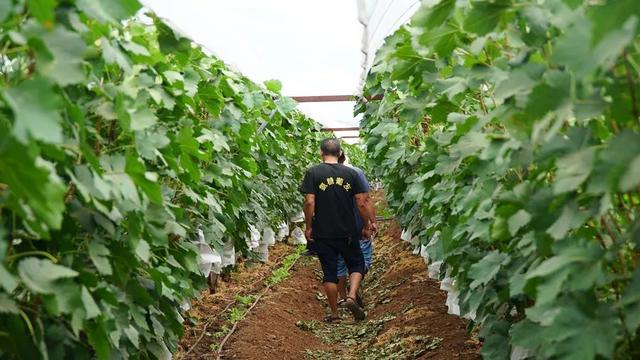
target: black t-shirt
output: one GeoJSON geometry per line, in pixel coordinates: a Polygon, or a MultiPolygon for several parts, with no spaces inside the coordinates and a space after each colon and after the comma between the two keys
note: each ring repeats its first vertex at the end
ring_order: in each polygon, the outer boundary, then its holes
{"type": "Polygon", "coordinates": [[[355,195],[366,191],[356,171],[341,164],[333,164],[324,163],[308,168],[300,189],[303,194],[315,194],[315,204],[313,224],[313,239],[334,238],[345,238],[353,236],[355,229],[355,220],[353,208],[353,199],[355,195]]]}

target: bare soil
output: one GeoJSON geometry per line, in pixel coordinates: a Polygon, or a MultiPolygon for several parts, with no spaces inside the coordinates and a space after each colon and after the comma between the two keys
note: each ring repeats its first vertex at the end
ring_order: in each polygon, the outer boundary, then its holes
{"type": "MultiPolygon", "coordinates": [[[[445,306],[446,294],[440,290],[438,282],[428,278],[426,266],[421,257],[412,255],[409,245],[400,240],[400,229],[395,222],[389,221],[382,226],[380,235],[374,242],[374,264],[364,283],[363,292],[366,304],[367,319],[356,323],[348,312],[343,311],[341,324],[325,324],[321,320],[328,311],[325,298],[322,292],[320,267],[317,258],[302,257],[291,270],[291,276],[268,292],[246,318],[240,321],[236,330],[223,348],[222,359],[479,359],[479,341],[468,334],[466,321],[456,316],[449,315],[445,306]]],[[[177,357],[184,357],[185,353],[203,333],[203,323],[209,322],[204,336],[186,357],[199,359],[216,358],[221,336],[216,334],[224,324],[229,315],[218,315],[238,293],[243,294],[260,292],[263,282],[256,283],[276,267],[279,261],[291,248],[284,244],[280,244],[272,249],[272,262],[242,269],[227,283],[222,283],[215,295],[204,295],[201,300],[194,302],[194,309],[190,313],[196,324],[188,326],[177,357]]]]}

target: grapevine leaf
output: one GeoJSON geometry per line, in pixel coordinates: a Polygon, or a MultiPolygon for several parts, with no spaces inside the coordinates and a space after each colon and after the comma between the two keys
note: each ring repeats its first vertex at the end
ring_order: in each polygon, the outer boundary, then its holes
{"type": "Polygon", "coordinates": [[[45,63],[39,68],[39,72],[62,86],[79,83],[84,80],[85,76],[82,66],[83,60],[83,54],[86,50],[86,46],[80,35],[74,32],[66,30],[63,26],[56,26],[53,31],[45,33],[42,38],[52,56],[51,60],[45,63]]]}
{"type": "Polygon", "coordinates": [[[2,313],[7,314],[5,313],[19,314],[19,309],[15,302],[9,298],[6,294],[0,293],[0,313],[2,313]]]}
{"type": "Polygon", "coordinates": [[[84,329],[86,330],[89,342],[95,350],[97,356],[99,360],[108,360],[111,352],[108,339],[109,339],[103,323],[101,321],[96,324],[92,324],[84,329]]]}
{"type": "Polygon", "coordinates": [[[423,26],[427,29],[431,29],[439,26],[443,24],[451,14],[455,6],[455,0],[444,0],[441,1],[431,8],[423,8],[424,10],[420,10],[414,19],[414,23],[423,26]],[[424,14],[420,13],[424,11],[424,14]]]}
{"type": "Polygon", "coordinates": [[[276,80],[266,80],[265,79],[264,84],[267,89],[276,93],[280,93],[280,92],[282,89],[282,84],[280,81],[276,80]]]}
{"type": "Polygon", "coordinates": [[[556,163],[558,170],[556,181],[554,185],[554,193],[559,194],[566,192],[577,190],[580,186],[590,175],[594,165],[595,149],[592,147],[588,147],[568,155],[557,160],[556,163]]]}
{"type": "Polygon", "coordinates": [[[144,240],[139,240],[135,248],[135,252],[138,257],[144,262],[148,262],[150,257],[150,247],[148,243],[144,240]]]}
{"type": "Polygon", "coordinates": [[[10,15],[13,10],[13,2],[11,1],[3,1],[5,2],[0,2],[0,22],[2,22],[10,15]]]}
{"type": "Polygon", "coordinates": [[[146,171],[145,166],[137,157],[131,155],[126,158],[126,173],[129,175],[136,185],[140,187],[153,203],[162,204],[163,200],[161,188],[158,182],[158,177],[156,173],[146,171]]]}
{"type": "Polygon", "coordinates": [[[14,275],[8,272],[4,265],[0,264],[0,286],[1,286],[9,293],[13,291],[18,286],[18,282],[14,275]]]}
{"type": "Polygon", "coordinates": [[[136,329],[136,328],[131,325],[130,325],[124,329],[124,332],[135,347],[139,349],[140,345],[139,340],[139,333],[136,329]]]}
{"type": "Polygon", "coordinates": [[[630,333],[635,333],[640,325],[640,268],[633,273],[631,282],[627,287],[623,295],[618,304],[619,307],[624,310],[625,318],[625,322],[627,329],[630,333]]]}
{"type": "Polygon", "coordinates": [[[570,202],[564,206],[561,215],[553,225],[547,229],[547,233],[553,238],[557,240],[564,238],[569,231],[577,228],[583,224],[589,217],[589,213],[579,210],[575,202],[570,202]]]}
{"type": "Polygon", "coordinates": [[[101,311],[91,295],[88,289],[83,285],[81,292],[81,296],[83,305],[86,312],[86,319],[90,319],[100,315],[101,311]]]}
{"type": "Polygon", "coordinates": [[[57,4],[57,0],[28,0],[27,3],[29,10],[38,21],[42,23],[46,26],[51,26],[54,19],[54,10],[57,4]]]}
{"type": "Polygon", "coordinates": [[[77,0],[76,3],[79,9],[81,10],[91,17],[102,22],[116,22],[133,16],[141,7],[140,3],[136,0],[77,0]]]}
{"type": "Polygon", "coordinates": [[[531,269],[527,274],[526,279],[529,280],[534,278],[547,276],[554,273],[570,264],[577,262],[585,262],[591,260],[591,255],[586,249],[579,247],[573,247],[557,255],[546,260],[536,267],[531,269]]]}
{"type": "Polygon", "coordinates": [[[509,232],[512,236],[516,234],[521,228],[525,226],[530,222],[531,218],[530,214],[525,210],[521,209],[509,218],[508,222],[509,232]]]}
{"type": "Polygon", "coordinates": [[[485,285],[495,278],[502,266],[503,266],[509,263],[510,259],[508,255],[496,251],[492,251],[478,262],[472,265],[470,271],[470,276],[473,281],[470,285],[471,289],[476,288],[481,285],[485,285]]]}
{"type": "Polygon", "coordinates": [[[100,273],[106,275],[112,275],[112,269],[111,264],[107,256],[110,254],[109,250],[102,244],[96,241],[90,241],[88,244],[89,255],[92,261],[100,273]]]}
{"type": "Polygon", "coordinates": [[[591,25],[586,17],[582,16],[577,18],[571,28],[567,29],[565,33],[558,39],[551,59],[559,64],[568,66],[575,72],[577,77],[582,78],[591,72],[595,65],[593,61],[584,61],[584,59],[592,57],[591,45],[591,33],[590,29],[591,25]]]}
{"type": "Polygon", "coordinates": [[[59,97],[54,91],[51,84],[42,78],[35,78],[22,82],[14,87],[4,91],[4,96],[7,102],[14,112],[15,120],[13,128],[13,133],[20,142],[25,143],[31,138],[51,143],[62,143],[62,128],[60,124],[62,120],[58,112],[60,101],[59,97]]]}
{"type": "Polygon", "coordinates": [[[137,131],[144,130],[156,124],[157,120],[156,116],[150,109],[146,108],[138,109],[131,113],[131,122],[130,126],[132,130],[137,131]]]}
{"type": "Polygon", "coordinates": [[[36,292],[47,294],[53,293],[56,286],[55,281],[64,278],[76,277],[78,274],[77,272],[64,266],[54,264],[50,259],[41,259],[30,257],[21,261],[18,265],[18,272],[23,282],[31,289],[36,292]]]}
{"type": "Polygon", "coordinates": [[[112,44],[111,41],[106,38],[101,38],[100,42],[102,46],[102,52],[105,62],[109,64],[115,64],[117,65],[126,72],[131,72],[131,65],[129,59],[125,53],[121,51],[117,44],[112,44]]]}
{"type": "Polygon", "coordinates": [[[151,131],[145,132],[139,132],[136,136],[136,148],[139,154],[144,158],[148,160],[153,160],[161,154],[159,150],[164,148],[171,143],[166,134],[166,130],[161,128],[160,129],[156,128],[151,131]]]}
{"type": "Polygon", "coordinates": [[[8,235],[9,235],[5,228],[4,228],[2,224],[0,224],[0,261],[3,261],[6,255],[8,247],[9,247],[8,235]]]}
{"type": "Polygon", "coordinates": [[[37,216],[38,220],[44,222],[44,227],[36,219],[29,223],[42,229],[44,234],[47,227],[54,229],[59,228],[63,218],[62,214],[65,208],[64,197],[66,190],[57,177],[52,174],[51,166],[38,157],[32,158],[29,149],[11,139],[0,150],[0,182],[7,184],[11,190],[11,196],[25,202],[37,216]]]}
{"type": "Polygon", "coordinates": [[[638,155],[629,163],[628,167],[620,179],[619,186],[620,190],[625,192],[634,189],[640,185],[640,155],[638,155]]]}
{"type": "Polygon", "coordinates": [[[619,0],[603,3],[603,6],[597,6],[590,8],[589,16],[593,23],[593,44],[600,43],[606,36],[622,27],[631,16],[635,16],[640,17],[640,11],[635,0],[619,0]]]}
{"type": "Polygon", "coordinates": [[[470,32],[480,35],[484,35],[492,31],[496,27],[502,16],[509,6],[509,2],[505,0],[499,0],[494,2],[482,1],[474,1],[472,4],[472,8],[466,19],[464,25],[464,29],[470,32]]]}

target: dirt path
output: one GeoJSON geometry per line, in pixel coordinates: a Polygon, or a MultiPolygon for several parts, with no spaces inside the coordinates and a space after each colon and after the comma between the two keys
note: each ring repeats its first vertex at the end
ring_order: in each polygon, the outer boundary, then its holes
{"type": "Polygon", "coordinates": [[[242,264],[229,282],[220,284],[218,294],[205,296],[194,304],[194,308],[190,313],[193,323],[187,327],[176,358],[216,359],[220,342],[235,320],[239,320],[237,328],[223,348],[222,359],[448,359],[478,359],[479,342],[468,335],[466,321],[448,314],[445,304],[446,294],[439,289],[439,283],[427,277],[427,269],[421,257],[412,255],[409,245],[400,240],[400,230],[396,222],[388,222],[381,227],[381,235],[374,241],[374,265],[364,284],[364,295],[368,317],[357,324],[344,309],[342,324],[326,325],[320,321],[328,311],[321,286],[321,272],[317,258],[301,257],[287,273],[289,277],[266,292],[245,319],[241,315],[255,298],[252,294],[263,293],[265,279],[284,262],[286,254],[292,252],[292,247],[281,243],[272,249],[271,260],[268,264],[242,264]]]}
{"type": "MultiPolygon", "coordinates": [[[[175,359],[217,359],[220,342],[236,322],[237,327],[223,348],[221,359],[467,359],[478,359],[479,342],[468,335],[466,322],[459,317],[447,314],[446,295],[439,287],[439,283],[427,277],[427,268],[421,257],[412,255],[410,245],[400,240],[400,229],[396,222],[387,222],[382,225],[379,237],[374,241],[373,264],[371,271],[365,280],[363,293],[366,305],[367,319],[356,323],[346,310],[342,310],[343,323],[339,324],[324,324],[321,320],[328,311],[321,284],[322,274],[316,257],[298,257],[290,254],[294,248],[281,242],[271,249],[270,260],[267,264],[248,262],[241,263],[228,281],[220,283],[216,295],[207,294],[193,304],[193,309],[188,313],[184,337],[176,354],[175,359]],[[276,274],[282,281],[265,292],[265,281],[276,274]],[[243,317],[259,294],[263,294],[253,309],[243,317]],[[295,264],[290,270],[283,270],[287,263],[295,264]]],[[[374,198],[378,204],[383,205],[382,193],[375,193],[374,198]]]]}
{"type": "Polygon", "coordinates": [[[376,240],[374,254],[374,269],[367,280],[364,293],[368,316],[366,321],[354,323],[348,313],[343,314],[346,321],[338,325],[327,325],[320,322],[326,311],[326,304],[320,285],[321,273],[316,259],[306,257],[299,260],[292,270],[292,276],[272,290],[240,324],[231,339],[224,347],[223,359],[428,359],[477,359],[478,342],[470,339],[466,332],[466,324],[462,319],[447,314],[445,303],[446,295],[440,290],[437,282],[428,278],[425,264],[420,257],[410,255],[410,248],[399,239],[400,231],[396,224],[390,224],[384,228],[383,235],[376,240]]]}

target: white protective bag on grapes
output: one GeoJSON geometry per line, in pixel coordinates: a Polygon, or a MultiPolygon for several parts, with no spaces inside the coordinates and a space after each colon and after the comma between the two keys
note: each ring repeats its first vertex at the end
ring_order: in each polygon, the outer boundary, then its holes
{"type": "Polygon", "coordinates": [[[197,264],[199,269],[204,276],[204,277],[208,277],[211,272],[218,274],[221,272],[222,264],[222,258],[218,252],[214,249],[213,249],[206,243],[203,231],[199,228],[197,231],[197,245],[199,253],[197,260],[197,264]]]}
{"type": "Polygon", "coordinates": [[[304,222],[305,218],[304,213],[302,210],[296,215],[294,216],[289,220],[293,223],[300,223],[304,222]]]}
{"type": "Polygon", "coordinates": [[[223,247],[222,262],[222,267],[231,266],[235,265],[236,258],[235,247],[233,241],[229,240],[224,243],[223,247]]]}
{"type": "MultiPolygon", "coordinates": [[[[409,242],[411,245],[416,246],[420,243],[418,237],[414,236],[413,233],[413,229],[410,227],[402,231],[401,235],[401,239],[404,241],[409,242]]],[[[416,254],[414,250],[414,254],[418,255],[416,254]]]]}
{"type": "Polygon", "coordinates": [[[263,243],[258,246],[255,251],[258,256],[260,262],[264,263],[268,262],[269,258],[269,245],[265,243],[263,243]]]}
{"type": "Polygon", "coordinates": [[[307,243],[303,230],[299,227],[295,227],[291,234],[292,243],[295,245],[306,245],[307,243]]]}
{"type": "Polygon", "coordinates": [[[276,237],[276,241],[282,241],[286,239],[286,238],[289,234],[289,227],[286,222],[282,222],[278,227],[276,237]]]}
{"type": "Polygon", "coordinates": [[[535,352],[529,349],[524,348],[519,346],[513,346],[511,351],[510,360],[523,360],[535,357],[535,352]]]}
{"type": "Polygon", "coordinates": [[[438,280],[440,276],[440,270],[443,263],[442,261],[435,261],[428,265],[428,274],[429,278],[438,280]]]}
{"type": "Polygon", "coordinates": [[[247,246],[250,250],[253,250],[257,248],[260,244],[261,235],[257,228],[255,226],[251,225],[249,227],[249,233],[245,239],[247,246]]]}
{"type": "Polygon", "coordinates": [[[440,289],[448,293],[447,294],[446,305],[448,309],[448,313],[459,316],[460,315],[459,300],[459,293],[455,286],[455,280],[449,276],[448,270],[445,277],[441,282],[440,289]]]}
{"type": "Polygon", "coordinates": [[[263,229],[260,245],[266,244],[267,246],[271,246],[275,244],[276,240],[275,238],[275,234],[274,230],[269,227],[263,229]]]}
{"type": "Polygon", "coordinates": [[[428,253],[427,246],[423,244],[420,248],[420,255],[423,259],[423,260],[427,265],[429,262],[429,257],[428,253]]]}

